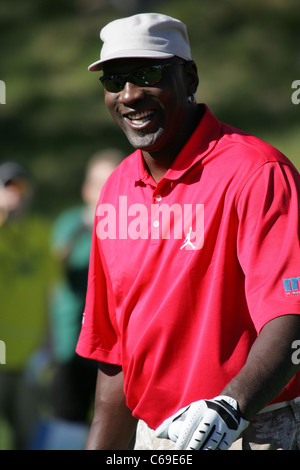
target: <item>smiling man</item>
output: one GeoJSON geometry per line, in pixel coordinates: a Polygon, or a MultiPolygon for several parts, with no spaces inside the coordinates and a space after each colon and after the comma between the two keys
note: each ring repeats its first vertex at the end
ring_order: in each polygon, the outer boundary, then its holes
{"type": "Polygon", "coordinates": [[[105,102],[113,118],[125,134],[135,151],[121,163],[103,188],[96,212],[84,319],[76,353],[99,362],[94,416],[86,449],[127,449],[136,433],[135,449],[299,449],[300,384],[299,365],[292,360],[294,342],[300,338],[300,272],[299,229],[300,175],[290,161],[277,150],[259,139],[219,121],[205,104],[197,104],[195,97],[198,85],[197,67],[192,59],[186,28],[182,22],[161,14],[148,13],[112,21],[100,32],[103,43],[100,58],[88,68],[103,73],[100,79],[104,88],[105,102]]]}
{"type": "MultiPolygon", "coordinates": [[[[109,93],[105,93],[105,102],[113,117],[124,132],[132,146],[142,150],[146,163],[152,167],[155,160],[159,158],[159,162],[156,166],[159,170],[163,164],[163,172],[169,167],[199,122],[199,110],[196,102],[192,107],[187,98],[193,95],[197,88],[198,82],[196,65],[191,61],[184,61],[174,57],[164,61],[144,58],[130,60],[126,59],[108,61],[103,64],[104,76],[100,79],[109,93]],[[151,87],[145,86],[143,76],[150,81],[151,87]]],[[[160,170],[157,178],[160,179],[160,170]]]]}

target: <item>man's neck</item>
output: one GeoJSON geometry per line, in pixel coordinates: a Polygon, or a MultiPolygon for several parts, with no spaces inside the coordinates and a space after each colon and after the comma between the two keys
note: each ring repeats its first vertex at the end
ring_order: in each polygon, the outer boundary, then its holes
{"type": "Polygon", "coordinates": [[[174,151],[172,153],[164,152],[164,154],[152,153],[142,151],[145,163],[149,173],[153,178],[155,182],[158,182],[165,174],[172,165],[177,156],[188,141],[191,136],[194,132],[201,120],[204,114],[205,110],[204,106],[195,106],[192,113],[190,117],[188,126],[186,126],[186,131],[183,131],[183,137],[181,141],[181,145],[174,151]]]}

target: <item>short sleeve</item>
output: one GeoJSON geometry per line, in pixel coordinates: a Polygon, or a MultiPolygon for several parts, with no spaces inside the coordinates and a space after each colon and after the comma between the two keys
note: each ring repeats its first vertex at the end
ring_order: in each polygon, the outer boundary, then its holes
{"type": "Polygon", "coordinates": [[[94,225],[92,239],[88,279],[86,299],[81,331],[77,345],[76,352],[81,356],[103,362],[115,364],[121,364],[121,357],[119,343],[119,337],[117,325],[115,321],[115,314],[109,278],[105,271],[105,266],[102,262],[101,249],[94,225]]]}
{"type": "Polygon", "coordinates": [[[238,212],[239,222],[237,248],[238,257],[245,276],[245,288],[247,301],[251,317],[258,332],[268,321],[285,314],[300,314],[300,253],[299,244],[300,222],[299,218],[300,190],[300,176],[295,168],[286,164],[277,162],[268,162],[252,175],[243,189],[238,204],[238,212]]]}

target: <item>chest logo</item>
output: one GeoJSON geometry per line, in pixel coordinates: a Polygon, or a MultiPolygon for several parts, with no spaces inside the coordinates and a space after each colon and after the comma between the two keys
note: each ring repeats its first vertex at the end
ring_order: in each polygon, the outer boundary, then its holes
{"type": "Polygon", "coordinates": [[[195,250],[196,248],[196,246],[191,242],[192,228],[191,226],[189,229],[189,231],[186,235],[186,237],[183,244],[180,248],[181,249],[188,247],[191,247],[192,250],[195,250]]]}

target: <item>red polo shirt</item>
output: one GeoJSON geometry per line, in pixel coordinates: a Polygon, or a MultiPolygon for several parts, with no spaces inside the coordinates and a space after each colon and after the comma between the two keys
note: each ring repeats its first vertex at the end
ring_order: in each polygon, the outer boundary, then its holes
{"type": "MultiPolygon", "coordinates": [[[[216,396],[244,365],[252,344],[263,326],[275,317],[291,313],[300,314],[300,271],[299,226],[300,177],[298,172],[281,153],[266,143],[218,121],[207,108],[202,121],[165,176],[157,184],[148,173],[139,150],[124,160],[105,185],[96,211],[84,321],[77,347],[78,354],[99,361],[122,365],[127,403],[134,416],[143,420],[154,429],[165,419],[192,401],[216,396]]],[[[287,400],[299,395],[300,379],[299,373],[275,401],[287,400]]]]}

